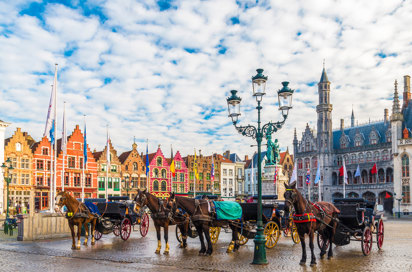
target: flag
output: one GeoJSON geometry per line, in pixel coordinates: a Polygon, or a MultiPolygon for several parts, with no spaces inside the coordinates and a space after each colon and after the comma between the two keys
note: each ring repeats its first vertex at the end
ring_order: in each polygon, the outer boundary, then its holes
{"type": "Polygon", "coordinates": [[[211,180],[213,183],[215,174],[214,163],[214,159],[212,154],[211,172],[211,180]]]}
{"type": "Polygon", "coordinates": [[[171,159],[172,161],[170,166],[170,170],[172,174],[173,177],[175,177],[176,173],[175,165],[174,161],[173,150],[171,145],[171,159]]]}
{"type": "Polygon", "coordinates": [[[339,175],[344,177],[343,178],[343,179],[346,184],[348,184],[348,180],[346,168],[345,161],[343,158],[343,165],[339,170],[339,175]]]}
{"type": "Polygon", "coordinates": [[[274,179],[274,184],[276,184],[278,172],[278,170],[277,166],[275,166],[274,179]]]}
{"type": "Polygon", "coordinates": [[[387,192],[386,191],[385,198],[386,199],[391,198],[391,195],[387,192]]]}
{"type": "Polygon", "coordinates": [[[375,163],[372,168],[371,170],[371,174],[376,174],[377,172],[377,167],[376,163],[375,163]]]}
{"type": "Polygon", "coordinates": [[[86,134],[86,121],[84,124],[84,141],[83,146],[84,150],[83,154],[84,152],[83,156],[84,154],[84,165],[88,164],[87,163],[87,141],[86,137],[87,139],[86,134]]]}
{"type": "Polygon", "coordinates": [[[53,119],[52,126],[49,132],[50,133],[49,137],[50,136],[51,145],[54,145],[55,138],[54,137],[55,127],[55,123],[53,119]]]}
{"type": "Polygon", "coordinates": [[[148,142],[147,140],[146,155],[146,177],[148,177],[149,171],[149,163],[148,148],[148,142]]]}
{"type": "Polygon", "coordinates": [[[309,185],[310,183],[310,169],[307,169],[306,180],[306,184],[309,185]]]}
{"type": "MultiPolygon", "coordinates": [[[[56,104],[57,86],[57,64],[55,67],[54,82],[53,82],[51,94],[49,103],[48,112],[47,116],[45,129],[44,134],[43,136],[47,136],[48,133],[52,134],[51,133],[55,119],[56,113],[56,104]]],[[[53,136],[53,140],[54,142],[54,138],[53,136]]]]}
{"type": "Polygon", "coordinates": [[[360,177],[361,176],[359,164],[358,164],[354,177],[360,177]]]}
{"type": "Polygon", "coordinates": [[[195,154],[194,155],[194,173],[196,180],[199,180],[198,171],[198,166],[197,161],[196,150],[194,150],[195,154]]]}
{"type": "Polygon", "coordinates": [[[110,139],[108,131],[108,127],[107,130],[107,136],[106,153],[107,169],[108,172],[110,167],[111,162],[110,149],[110,142],[109,144],[110,139]]]}
{"type": "Polygon", "coordinates": [[[314,182],[314,184],[318,184],[320,180],[321,176],[320,178],[320,165],[318,165],[318,166],[315,179],[314,182]]]}
{"type": "Polygon", "coordinates": [[[65,107],[65,103],[64,105],[63,119],[62,126],[62,139],[61,146],[63,153],[64,157],[67,153],[67,139],[66,124],[65,107]]]}
{"type": "Polygon", "coordinates": [[[290,184],[296,181],[297,179],[297,163],[295,162],[293,170],[289,183],[290,184]]]}

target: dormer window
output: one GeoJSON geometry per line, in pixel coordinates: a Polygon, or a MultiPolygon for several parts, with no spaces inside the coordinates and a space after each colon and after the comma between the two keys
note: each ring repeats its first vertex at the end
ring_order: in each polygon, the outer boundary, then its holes
{"type": "Polygon", "coordinates": [[[342,135],[341,139],[340,140],[340,144],[341,148],[347,148],[349,145],[349,141],[346,135],[342,135]]]}
{"type": "Polygon", "coordinates": [[[385,135],[386,137],[386,142],[390,143],[391,141],[391,131],[392,130],[388,129],[385,135]]]}
{"type": "Polygon", "coordinates": [[[372,146],[373,145],[378,143],[378,136],[376,132],[374,131],[373,130],[370,134],[369,138],[369,142],[372,146]]]}

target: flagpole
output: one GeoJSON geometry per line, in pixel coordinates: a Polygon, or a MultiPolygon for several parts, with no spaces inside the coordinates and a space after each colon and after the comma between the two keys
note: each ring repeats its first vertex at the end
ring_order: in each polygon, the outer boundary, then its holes
{"type": "Polygon", "coordinates": [[[108,200],[108,174],[109,162],[107,158],[109,157],[109,153],[108,140],[109,142],[108,137],[108,125],[106,126],[107,130],[107,138],[106,155],[106,174],[105,191],[105,196],[107,202],[108,200]]]}
{"type": "Polygon", "coordinates": [[[194,149],[195,154],[195,158],[194,169],[195,167],[194,172],[194,197],[196,197],[196,174],[197,170],[196,172],[197,165],[196,150],[194,149]]]}
{"type": "MultiPolygon", "coordinates": [[[[83,160],[82,175],[82,179],[81,190],[82,188],[81,195],[81,201],[84,202],[84,194],[85,176],[84,170],[85,168],[85,164],[86,156],[85,158],[84,154],[87,154],[87,145],[83,144],[83,160]]],[[[86,130],[85,114],[84,117],[84,126],[86,130]]],[[[86,136],[86,131],[84,131],[84,139],[88,136],[86,136]]],[[[84,143],[88,143],[86,142],[84,140],[84,143]]]]}
{"type": "Polygon", "coordinates": [[[55,202],[57,179],[57,75],[58,65],[56,62],[55,67],[55,76],[54,80],[55,96],[55,106],[56,108],[54,114],[55,129],[54,132],[54,169],[53,188],[53,211],[55,207],[55,202]]]}
{"type": "MultiPolygon", "coordinates": [[[[64,139],[65,135],[65,127],[66,123],[65,118],[65,106],[66,102],[64,102],[63,120],[63,126],[62,139],[61,143],[62,151],[62,170],[61,174],[62,178],[61,181],[62,191],[64,191],[64,179],[65,161],[65,155],[66,151],[64,150],[63,149],[63,143],[64,143],[66,139],[64,139]]],[[[64,148],[66,148],[65,146],[64,148]]]]}
{"type": "Polygon", "coordinates": [[[50,182],[48,182],[49,190],[49,197],[50,195],[49,202],[49,206],[50,212],[53,212],[52,206],[53,206],[52,198],[54,197],[52,196],[53,190],[53,183],[54,171],[53,167],[54,163],[54,157],[53,146],[51,142],[50,149],[50,182]]]}
{"type": "Polygon", "coordinates": [[[343,174],[343,197],[344,199],[346,195],[345,188],[345,182],[346,184],[345,180],[346,174],[346,169],[345,160],[343,157],[343,166],[344,164],[343,169],[344,173],[343,174]]]}
{"type": "MultiPolygon", "coordinates": [[[[318,183],[318,201],[322,201],[321,195],[321,191],[322,177],[321,173],[319,173],[320,175],[318,183]]],[[[321,170],[321,161],[323,160],[320,160],[319,163],[319,167],[321,170]]]]}

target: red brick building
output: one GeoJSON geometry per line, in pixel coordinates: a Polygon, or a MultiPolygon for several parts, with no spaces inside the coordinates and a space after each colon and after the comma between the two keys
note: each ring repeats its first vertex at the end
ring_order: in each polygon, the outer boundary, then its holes
{"type": "Polygon", "coordinates": [[[51,176],[51,149],[50,142],[47,137],[43,137],[40,142],[37,142],[31,146],[33,154],[32,167],[33,170],[32,175],[32,183],[34,187],[35,193],[35,209],[40,210],[48,209],[49,207],[50,188],[51,176]]]}
{"type": "MultiPolygon", "coordinates": [[[[72,134],[68,137],[67,144],[67,154],[64,159],[65,168],[64,175],[64,190],[72,192],[74,197],[79,198],[81,197],[82,187],[82,174],[84,155],[83,156],[84,140],[83,134],[77,124],[72,134]]],[[[84,185],[85,198],[97,198],[97,163],[90,149],[87,146],[87,163],[84,171],[85,175],[85,187],[84,185]]],[[[62,171],[63,153],[61,149],[61,139],[59,139],[57,144],[58,148],[57,169],[57,191],[62,191],[62,171]]]]}

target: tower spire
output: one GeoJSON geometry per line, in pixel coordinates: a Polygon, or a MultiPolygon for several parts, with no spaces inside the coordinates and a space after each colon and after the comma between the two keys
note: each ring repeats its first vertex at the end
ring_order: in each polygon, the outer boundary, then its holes
{"type": "Polygon", "coordinates": [[[351,121],[351,127],[354,127],[355,125],[355,118],[354,113],[353,106],[352,104],[352,108],[351,121]]]}
{"type": "Polygon", "coordinates": [[[321,77],[320,82],[320,83],[325,82],[329,82],[328,79],[326,72],[325,65],[325,59],[323,62],[323,68],[321,77]]]}
{"type": "Polygon", "coordinates": [[[398,86],[397,80],[395,80],[394,87],[394,96],[392,112],[393,114],[397,114],[400,113],[400,104],[398,92],[397,86],[398,86]]]}

